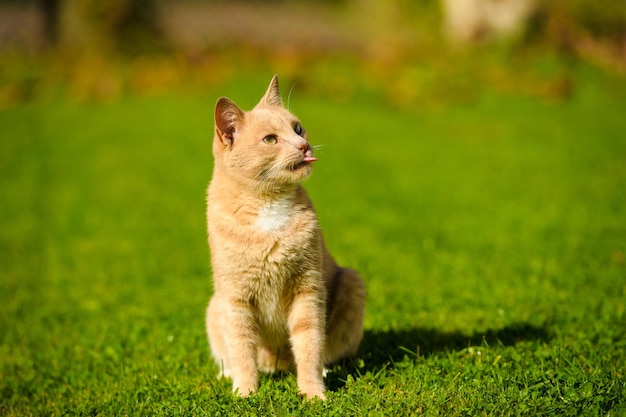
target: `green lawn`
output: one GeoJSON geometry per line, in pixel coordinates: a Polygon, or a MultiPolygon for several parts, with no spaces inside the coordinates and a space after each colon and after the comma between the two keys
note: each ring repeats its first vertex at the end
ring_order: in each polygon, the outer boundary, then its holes
{"type": "Polygon", "coordinates": [[[559,103],[487,93],[469,104],[397,111],[369,99],[341,103],[294,92],[289,103],[319,147],[313,177],[305,183],[317,208],[327,243],[339,262],[359,269],[369,291],[364,339],[358,357],[337,365],[327,377],[328,401],[307,403],[298,398],[294,375],[263,377],[259,393],[246,400],[231,396],[229,383],[216,380],[204,331],[204,309],[212,292],[204,215],[206,185],[210,179],[213,104],[218,95],[227,95],[248,109],[264,91],[270,75],[241,84],[231,83],[201,99],[175,96],[153,99],[129,99],[113,104],[77,104],[66,101],[25,105],[0,113],[0,415],[383,415],[626,415],[626,97],[623,86],[583,70],[573,99],[559,103]]]}

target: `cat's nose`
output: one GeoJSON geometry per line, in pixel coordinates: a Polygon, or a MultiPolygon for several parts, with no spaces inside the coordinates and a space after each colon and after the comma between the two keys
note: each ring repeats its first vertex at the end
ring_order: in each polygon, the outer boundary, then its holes
{"type": "Polygon", "coordinates": [[[300,142],[296,145],[298,149],[302,151],[304,155],[310,148],[309,142],[303,141],[301,142],[300,142]]]}

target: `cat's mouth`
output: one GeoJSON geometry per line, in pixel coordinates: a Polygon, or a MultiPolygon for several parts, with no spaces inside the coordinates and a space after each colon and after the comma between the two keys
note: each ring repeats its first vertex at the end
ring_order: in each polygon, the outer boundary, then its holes
{"type": "Polygon", "coordinates": [[[305,156],[301,161],[297,163],[290,166],[290,171],[295,171],[303,167],[308,165],[313,162],[317,160],[317,158],[310,156],[305,156]]]}

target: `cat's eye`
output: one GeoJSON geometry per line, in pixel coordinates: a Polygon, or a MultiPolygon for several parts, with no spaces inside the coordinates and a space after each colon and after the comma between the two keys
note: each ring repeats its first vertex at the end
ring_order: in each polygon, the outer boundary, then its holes
{"type": "Polygon", "coordinates": [[[263,138],[263,142],[267,144],[274,145],[277,143],[277,137],[274,135],[269,135],[263,138]]]}
{"type": "Polygon", "coordinates": [[[294,126],[294,132],[300,136],[302,136],[304,132],[304,131],[300,123],[296,123],[294,126]]]}

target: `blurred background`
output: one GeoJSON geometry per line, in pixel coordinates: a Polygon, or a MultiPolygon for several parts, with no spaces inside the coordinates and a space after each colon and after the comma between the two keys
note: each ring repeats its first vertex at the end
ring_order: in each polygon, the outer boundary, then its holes
{"type": "Polygon", "coordinates": [[[622,0],[317,0],[179,1],[169,0],[0,0],[0,110],[28,101],[67,96],[77,100],[112,101],[128,95],[151,95],[172,92],[205,93],[220,83],[262,71],[264,77],[277,72],[301,93],[324,95],[333,100],[344,101],[371,96],[397,107],[433,106],[472,99],[484,88],[543,97],[549,100],[566,100],[577,91],[573,72],[582,61],[612,76],[622,77],[626,69],[626,3],[622,0]]]}

